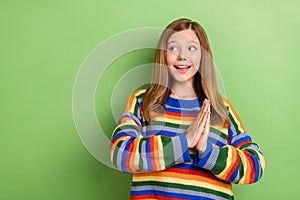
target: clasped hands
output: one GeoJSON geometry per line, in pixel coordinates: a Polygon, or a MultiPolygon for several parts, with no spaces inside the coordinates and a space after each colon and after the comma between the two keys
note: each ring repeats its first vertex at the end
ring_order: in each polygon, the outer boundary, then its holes
{"type": "Polygon", "coordinates": [[[203,102],[201,109],[198,115],[194,121],[189,126],[186,131],[186,136],[188,144],[188,148],[194,148],[200,153],[204,153],[205,149],[206,150],[210,124],[210,116],[211,112],[210,109],[210,105],[211,105],[209,100],[205,99],[203,102]]]}

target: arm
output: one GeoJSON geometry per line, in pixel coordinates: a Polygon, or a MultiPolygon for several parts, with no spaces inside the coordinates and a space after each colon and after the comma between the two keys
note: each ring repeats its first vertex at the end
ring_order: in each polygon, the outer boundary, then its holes
{"type": "Polygon", "coordinates": [[[199,166],[211,171],[213,173],[219,178],[228,182],[235,183],[244,184],[248,184],[256,182],[260,179],[263,173],[265,166],[265,160],[257,144],[253,143],[250,135],[246,132],[240,119],[233,107],[227,100],[224,104],[227,104],[230,123],[229,122],[228,132],[229,136],[228,145],[221,147],[216,145],[212,143],[208,140],[207,144],[207,148],[203,154],[197,156],[195,160],[195,165],[199,166]]]}
{"type": "Polygon", "coordinates": [[[147,134],[143,134],[143,123],[145,123],[142,116],[142,105],[141,100],[144,92],[140,90],[136,92],[130,97],[125,113],[113,133],[112,141],[110,151],[111,159],[114,165],[120,170],[126,173],[152,171],[159,171],[167,168],[175,164],[184,162],[191,161],[186,138],[184,134],[179,134],[172,137],[157,135],[144,136],[147,134]]]}

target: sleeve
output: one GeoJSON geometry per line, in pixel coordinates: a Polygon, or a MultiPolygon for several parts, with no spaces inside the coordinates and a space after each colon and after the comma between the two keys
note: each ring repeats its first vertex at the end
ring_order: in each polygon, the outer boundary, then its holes
{"type": "Polygon", "coordinates": [[[257,182],[261,177],[263,173],[265,166],[265,159],[257,144],[253,143],[251,138],[249,134],[245,131],[244,127],[239,117],[230,102],[226,100],[225,103],[228,110],[229,123],[228,130],[229,139],[228,140],[228,145],[221,147],[209,141],[208,142],[206,151],[201,155],[196,156],[195,161],[195,165],[196,165],[211,171],[217,177],[228,182],[242,184],[249,184],[257,182]]]}
{"type": "Polygon", "coordinates": [[[160,135],[159,134],[151,135],[143,134],[143,129],[144,121],[142,115],[142,97],[145,91],[136,91],[129,99],[128,104],[123,116],[119,121],[118,125],[113,132],[112,140],[110,148],[110,154],[112,162],[118,169],[126,173],[144,172],[151,171],[158,171],[163,170],[175,164],[191,161],[186,138],[184,134],[178,134],[172,137],[160,135]]]}

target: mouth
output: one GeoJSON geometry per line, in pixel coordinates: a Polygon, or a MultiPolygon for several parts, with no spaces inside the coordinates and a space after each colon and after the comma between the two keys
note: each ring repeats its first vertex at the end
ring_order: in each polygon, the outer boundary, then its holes
{"type": "Polygon", "coordinates": [[[177,65],[179,66],[175,65],[173,66],[177,69],[188,69],[192,66],[185,66],[181,65],[183,66],[177,65]]]}
{"type": "Polygon", "coordinates": [[[186,73],[189,69],[190,68],[192,67],[188,65],[173,65],[176,70],[178,73],[182,74],[186,73]]]}

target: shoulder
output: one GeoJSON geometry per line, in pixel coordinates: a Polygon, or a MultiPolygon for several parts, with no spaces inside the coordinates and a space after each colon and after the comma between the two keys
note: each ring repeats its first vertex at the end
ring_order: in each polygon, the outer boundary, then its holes
{"type": "Polygon", "coordinates": [[[133,100],[141,101],[142,101],[142,100],[147,89],[139,89],[135,91],[131,94],[131,95],[129,99],[129,101],[135,101],[133,100]]]}
{"type": "Polygon", "coordinates": [[[148,89],[139,89],[134,92],[133,93],[134,96],[139,97],[143,97],[145,93],[147,90],[148,89]]]}
{"type": "Polygon", "coordinates": [[[243,124],[242,121],[237,113],[237,112],[234,107],[228,99],[224,97],[222,97],[223,101],[227,111],[229,119],[231,122],[232,123],[236,126],[235,128],[239,130],[241,132],[245,132],[245,129],[243,124]]]}
{"type": "Polygon", "coordinates": [[[236,115],[237,117],[237,113],[234,107],[230,101],[225,97],[222,97],[224,105],[225,105],[226,109],[229,114],[236,115]]]}
{"type": "Polygon", "coordinates": [[[139,89],[135,91],[130,95],[130,96],[128,100],[127,106],[126,109],[127,112],[136,112],[137,107],[142,107],[142,105],[143,97],[146,91],[146,89],[139,89]]]}
{"type": "Polygon", "coordinates": [[[222,99],[227,111],[231,110],[232,108],[233,110],[233,107],[231,103],[227,98],[222,96],[222,99]]]}

